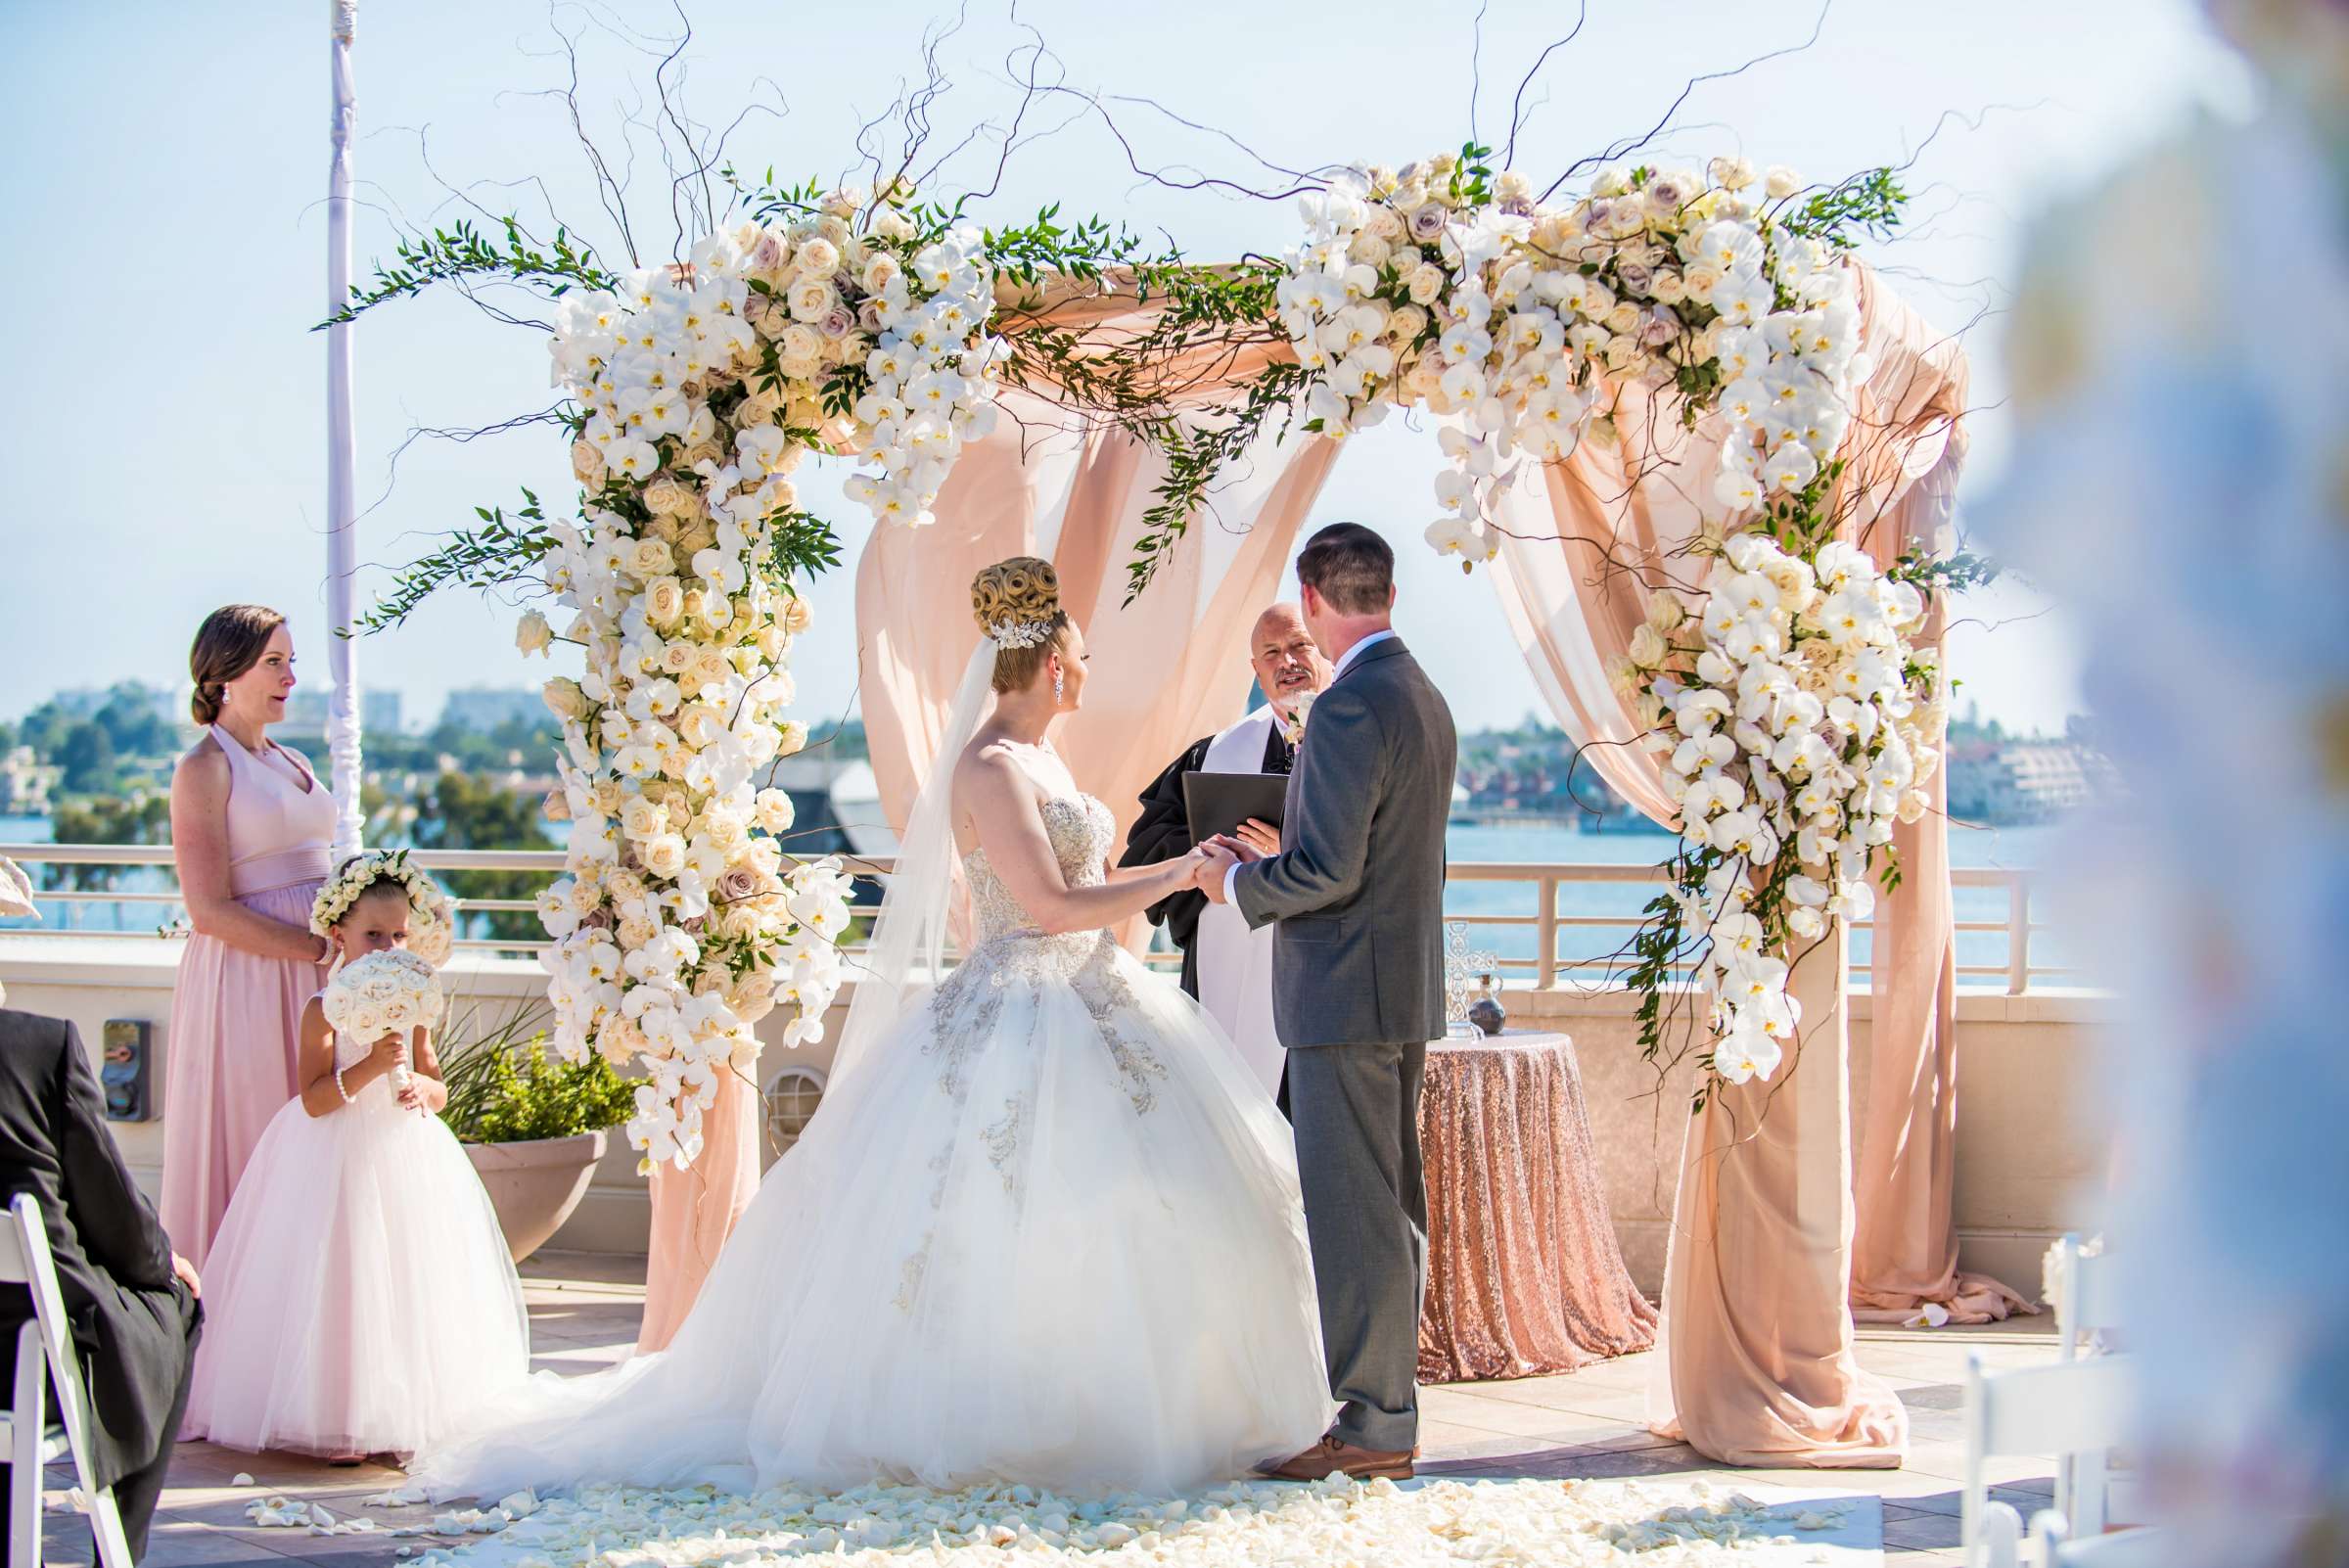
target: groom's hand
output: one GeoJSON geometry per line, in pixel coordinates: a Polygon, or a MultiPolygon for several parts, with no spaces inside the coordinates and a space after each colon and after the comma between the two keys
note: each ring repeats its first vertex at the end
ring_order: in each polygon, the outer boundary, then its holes
{"type": "Polygon", "coordinates": [[[1220,838],[1199,847],[1199,861],[1194,880],[1198,890],[1214,902],[1224,902],[1226,879],[1231,868],[1240,861],[1223,841],[1220,838]]]}

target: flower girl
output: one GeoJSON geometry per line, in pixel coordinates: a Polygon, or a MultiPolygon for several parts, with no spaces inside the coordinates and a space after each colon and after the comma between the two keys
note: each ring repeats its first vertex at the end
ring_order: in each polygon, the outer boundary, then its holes
{"type": "Polygon", "coordinates": [[[370,1453],[411,1454],[528,1371],[528,1321],[519,1282],[489,1200],[459,1143],[437,1116],[446,1097],[430,1031],[444,1004],[427,953],[444,957],[451,930],[445,899],[402,853],[368,852],[347,861],[316,897],[311,923],[339,952],[329,989],[307,1003],[299,1032],[301,1093],[270,1123],[240,1180],[206,1268],[206,1322],[182,1435],[244,1450],[292,1449],[349,1464],[370,1453]]]}

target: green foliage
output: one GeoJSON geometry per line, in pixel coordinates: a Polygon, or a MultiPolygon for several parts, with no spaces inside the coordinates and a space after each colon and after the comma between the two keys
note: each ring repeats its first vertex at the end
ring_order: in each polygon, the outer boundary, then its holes
{"type": "MultiPolygon", "coordinates": [[[[491,779],[477,774],[443,772],[420,807],[414,834],[417,847],[429,849],[547,850],[556,848],[540,825],[540,799],[505,789],[491,779]]],[[[438,877],[457,899],[528,899],[533,897],[544,878],[530,872],[467,870],[437,873],[438,877]]],[[[543,934],[535,912],[498,910],[460,912],[465,933],[508,941],[534,941],[543,934]]]]}
{"type": "Polygon", "coordinates": [[[1863,237],[1887,240],[1899,223],[1909,198],[1890,167],[1876,167],[1853,175],[1777,215],[1775,222],[1783,232],[1818,239],[1835,251],[1852,251],[1863,237]]]}
{"type": "Polygon", "coordinates": [[[452,583],[478,589],[505,586],[530,577],[537,564],[556,543],[536,495],[527,487],[522,490],[525,501],[510,522],[503,508],[475,508],[483,528],[452,530],[446,544],[403,568],[395,576],[392,589],[359,617],[353,628],[336,628],[339,636],[385,630],[399,624],[433,593],[452,583]]]}
{"type": "Polygon", "coordinates": [[[170,757],[181,747],[180,732],[172,717],[172,700],[168,692],[129,680],[99,691],[60,695],[32,710],[17,728],[16,742],[31,747],[43,760],[63,767],[63,789],[75,794],[125,795],[147,782],[168,776],[170,757]]]}
{"type": "Polygon", "coordinates": [[[769,568],[774,580],[788,584],[801,576],[838,568],[841,561],[841,543],[828,522],[803,510],[774,517],[769,568]]]}
{"type": "Polygon", "coordinates": [[[1970,550],[1961,550],[1946,558],[1935,558],[1911,552],[1902,555],[1884,575],[1891,579],[1910,582],[1926,594],[1960,592],[1997,581],[2004,568],[1992,557],[1970,550]]]}
{"type": "MultiPolygon", "coordinates": [[[[139,793],[126,799],[100,797],[58,807],[52,816],[52,841],[61,844],[152,845],[169,842],[169,804],[167,796],[139,793]]],[[[122,867],[92,865],[51,865],[46,868],[47,886],[54,888],[69,886],[77,891],[99,891],[113,888],[122,867]]]]}
{"type": "MultiPolygon", "coordinates": [[[[632,1085],[599,1056],[573,1065],[548,1056],[544,1002],[529,1002],[471,1038],[465,1044],[438,1053],[448,1095],[440,1117],[460,1139],[470,1142],[507,1142],[568,1136],[623,1124],[632,1112],[632,1085]]],[[[447,1035],[454,1039],[478,1017],[478,1010],[453,1024],[447,1035]]]]}
{"type": "Polygon", "coordinates": [[[502,218],[503,247],[484,240],[468,219],[424,238],[401,241],[395,250],[396,265],[376,264],[371,287],[353,286],[347,306],[319,324],[320,328],[348,321],[382,303],[418,295],[438,284],[464,286],[476,280],[495,278],[530,286],[554,300],[575,288],[611,289],[620,279],[597,264],[593,249],[574,244],[566,229],[558,228],[550,249],[543,250],[524,232],[516,216],[502,218]]]}

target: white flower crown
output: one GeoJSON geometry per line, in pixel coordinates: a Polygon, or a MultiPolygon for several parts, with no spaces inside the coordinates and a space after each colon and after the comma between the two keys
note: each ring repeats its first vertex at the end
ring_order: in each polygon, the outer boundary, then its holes
{"type": "Polygon", "coordinates": [[[447,899],[425,871],[409,862],[407,850],[364,852],[352,858],[322,887],[311,905],[310,930],[325,937],[368,889],[384,879],[398,882],[407,893],[412,910],[426,930],[411,934],[411,946],[436,965],[442,959],[424,949],[446,947],[438,938],[439,932],[453,932],[453,915],[447,899]]]}
{"type": "Polygon", "coordinates": [[[1017,622],[1008,619],[990,623],[987,628],[988,634],[999,648],[1026,648],[1039,645],[1047,641],[1053,633],[1054,625],[1050,621],[1017,622]]]}

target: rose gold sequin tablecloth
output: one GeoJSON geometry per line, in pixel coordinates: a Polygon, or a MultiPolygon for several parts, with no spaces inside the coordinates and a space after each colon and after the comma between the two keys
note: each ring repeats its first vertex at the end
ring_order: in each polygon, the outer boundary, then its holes
{"type": "Polygon", "coordinates": [[[1515,1378],[1564,1371],[1653,1346],[1658,1314],[1628,1277],[1598,1172],[1577,1061],[1568,1036],[1526,1032],[1476,1041],[1437,1041],[1429,1049],[1420,1119],[1428,1202],[1429,1274],[1419,1340],[1418,1373],[1421,1383],[1515,1378]]]}

